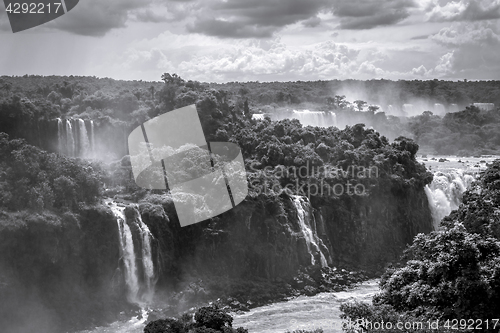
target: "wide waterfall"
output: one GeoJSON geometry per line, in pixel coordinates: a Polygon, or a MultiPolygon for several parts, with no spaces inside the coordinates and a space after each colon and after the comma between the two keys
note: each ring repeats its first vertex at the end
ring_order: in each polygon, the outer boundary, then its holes
{"type": "Polygon", "coordinates": [[[337,126],[337,121],[335,113],[328,112],[316,111],[303,110],[301,111],[293,110],[292,118],[298,119],[303,126],[313,126],[324,127],[337,126]]]}
{"type": "Polygon", "coordinates": [[[57,124],[58,134],[57,136],[59,153],[72,157],[76,157],[89,158],[94,156],[95,147],[94,124],[92,120],[88,121],[81,119],[64,119],[56,118],[57,124]],[[89,129],[90,131],[90,137],[89,134],[89,129]]]}
{"type": "Polygon", "coordinates": [[[462,170],[457,169],[444,172],[439,171],[434,174],[433,182],[425,187],[425,192],[427,196],[432,215],[435,230],[438,230],[441,220],[459,207],[462,201],[463,194],[470,186],[475,179],[473,175],[466,173],[462,170]]]}
{"type": "Polygon", "coordinates": [[[126,207],[111,201],[107,202],[116,218],[118,224],[121,260],[123,264],[125,282],[128,290],[127,299],[132,303],[141,305],[152,301],[156,280],[151,242],[152,235],[147,225],[143,222],[139,211],[136,206],[131,206],[134,210],[135,217],[131,220],[127,219],[125,212],[126,207]],[[137,249],[134,245],[134,238],[139,240],[140,249],[137,249]],[[135,229],[138,234],[134,234],[135,229]]]}
{"type": "Polygon", "coordinates": [[[314,224],[314,216],[310,216],[309,212],[311,207],[304,197],[298,196],[293,196],[293,201],[297,211],[298,219],[300,228],[306,242],[307,249],[311,257],[311,264],[314,265],[316,264],[316,257],[319,256],[319,262],[322,268],[328,266],[327,260],[321,248],[322,247],[326,249],[321,239],[317,235],[315,231],[312,227],[312,221],[314,224]]]}

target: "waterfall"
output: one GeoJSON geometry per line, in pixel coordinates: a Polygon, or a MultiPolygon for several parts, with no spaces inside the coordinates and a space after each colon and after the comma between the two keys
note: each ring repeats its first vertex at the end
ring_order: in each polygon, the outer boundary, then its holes
{"type": "Polygon", "coordinates": [[[144,274],[144,280],[146,285],[145,298],[150,302],[154,293],[155,276],[154,271],[154,264],[152,258],[152,254],[151,241],[152,235],[147,225],[143,221],[139,211],[137,210],[139,226],[140,231],[141,235],[142,247],[142,259],[144,274]]]}
{"type": "Polygon", "coordinates": [[[293,201],[295,206],[297,210],[298,220],[301,231],[305,239],[308,251],[311,257],[311,264],[314,265],[316,264],[316,260],[315,256],[319,254],[320,261],[320,265],[325,268],[328,264],[325,256],[318,245],[319,244],[323,245],[321,240],[313,231],[311,227],[311,218],[309,214],[309,209],[310,207],[306,199],[300,196],[293,196],[293,201]]]}
{"type": "Polygon", "coordinates": [[[84,120],[80,119],[78,119],[79,129],[79,156],[83,157],[87,157],[89,153],[90,147],[90,143],[86,127],[84,120]]]}
{"type": "Polygon", "coordinates": [[[109,200],[107,202],[116,218],[118,226],[121,260],[123,262],[125,283],[127,287],[127,299],[132,303],[142,305],[151,301],[154,294],[154,289],[156,281],[152,256],[152,251],[151,240],[153,237],[148,227],[143,221],[137,206],[132,206],[135,211],[135,218],[131,221],[128,220],[125,214],[126,207],[118,205],[118,204],[109,200]],[[134,232],[139,245],[141,249],[137,249],[134,245],[134,232]],[[139,267],[142,269],[143,277],[140,276],[139,267]]]}
{"type": "Polygon", "coordinates": [[[292,118],[296,118],[305,126],[313,126],[324,127],[337,126],[336,115],[335,113],[318,111],[303,110],[301,111],[293,110],[292,118]]]}
{"type": "Polygon", "coordinates": [[[462,201],[463,194],[470,186],[475,179],[473,175],[469,174],[457,169],[444,172],[439,171],[435,173],[433,181],[430,185],[426,185],[425,190],[429,203],[433,220],[435,230],[438,230],[441,220],[459,207],[462,201]]]}
{"type": "Polygon", "coordinates": [[[66,138],[67,154],[72,157],[76,156],[75,155],[75,139],[72,126],[71,121],[70,119],[66,119],[66,138]]]}

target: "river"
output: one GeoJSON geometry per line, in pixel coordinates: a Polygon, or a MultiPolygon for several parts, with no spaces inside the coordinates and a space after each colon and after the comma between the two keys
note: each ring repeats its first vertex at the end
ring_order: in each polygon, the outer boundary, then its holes
{"type": "MultiPolygon", "coordinates": [[[[370,280],[356,286],[348,291],[325,293],[321,293],[314,296],[300,296],[286,301],[252,309],[251,311],[239,314],[233,313],[233,327],[243,327],[248,329],[249,333],[281,333],[301,329],[313,330],[315,328],[322,328],[325,333],[341,333],[340,304],[346,301],[358,301],[371,302],[372,296],[379,291],[378,280],[370,280]]],[[[100,327],[90,330],[81,331],[78,333],[142,333],[146,323],[145,318],[131,318],[133,319],[116,322],[104,327],[100,327]]]]}

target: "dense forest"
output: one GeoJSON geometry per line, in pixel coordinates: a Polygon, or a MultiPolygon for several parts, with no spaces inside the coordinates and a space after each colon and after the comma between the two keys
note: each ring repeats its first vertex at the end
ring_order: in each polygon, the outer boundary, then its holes
{"type": "MultiPolygon", "coordinates": [[[[472,102],[495,103],[500,106],[500,81],[456,82],[434,80],[426,81],[395,81],[381,80],[359,81],[352,80],[340,81],[245,83],[216,84],[185,80],[174,74],[165,73],[162,77],[163,82],[124,81],[91,77],[52,77],[32,76],[0,78],[0,131],[8,133],[11,138],[25,138],[30,143],[55,152],[54,138],[43,134],[41,128],[55,126],[49,122],[57,118],[70,118],[91,119],[107,134],[103,139],[111,143],[108,152],[104,148],[101,155],[109,155],[109,151],[121,151],[111,156],[118,158],[126,154],[126,147],[112,144],[116,141],[122,142],[126,133],[145,121],[170,110],[195,103],[203,109],[201,114],[206,115],[206,131],[210,132],[228,113],[245,114],[248,118],[254,113],[267,113],[271,115],[293,109],[308,109],[335,112],[339,128],[362,123],[392,140],[400,136],[411,138],[427,153],[466,155],[496,154],[499,150],[498,127],[500,123],[498,108],[490,111],[483,111],[469,106],[472,102]],[[214,114],[205,111],[213,109],[215,104],[221,106],[214,114]],[[414,103],[410,111],[403,108],[406,103],[414,103]],[[438,110],[433,109],[436,103],[443,107],[438,110]],[[445,115],[446,108],[453,111],[445,115]],[[453,103],[457,109],[449,108],[453,103]]],[[[222,127],[219,135],[224,136],[222,127]]]]}
{"type": "MultiPolygon", "coordinates": [[[[0,308],[3,327],[58,332],[115,320],[121,311],[134,309],[124,297],[125,281],[118,277],[120,259],[117,223],[105,198],[134,204],[123,211],[124,219],[141,220],[155,237],[153,252],[157,267],[157,298],[177,300],[161,316],[176,314],[218,297],[256,306],[295,295],[337,290],[348,279],[333,270],[332,266],[346,268],[346,276],[378,276],[388,262],[396,263],[404,248],[419,234],[406,253],[413,258],[401,267],[389,269],[382,278],[383,293],[372,307],[359,306],[346,309],[346,316],[402,316],[451,318],[498,312],[498,231],[496,209],[498,205],[498,165],[492,166],[480,181],[485,190],[470,192],[464,201],[467,207],[451,215],[443,231],[431,234],[432,220],[424,188],[434,177],[416,159],[421,144],[440,153],[480,154],[497,152],[499,111],[483,111],[470,107],[463,111],[440,116],[427,112],[413,117],[388,115],[378,110],[377,100],[349,102],[341,92],[361,86],[374,96],[387,89],[401,92],[398,98],[430,98],[435,102],[477,101],[497,103],[498,82],[378,81],[212,84],[190,81],[165,73],[161,82],[123,81],[85,77],[0,77],[0,193],[0,298],[7,300],[0,308]],[[249,188],[248,198],[233,210],[199,224],[181,229],[172,200],[161,191],[140,188],[134,183],[126,143],[127,134],[142,123],[166,112],[195,103],[207,142],[230,141],[242,148],[249,188]],[[91,120],[96,124],[97,153],[92,159],[64,156],[59,149],[57,118],[91,120]],[[312,107],[335,112],[343,128],[303,126],[297,119],[252,119],[255,112],[312,107]],[[314,231],[316,250],[312,251],[300,231],[306,221],[314,231]],[[336,188],[362,188],[358,193],[329,191],[336,188]],[[32,320],[20,325],[24,313],[38,313],[32,320]],[[341,177],[331,177],[326,170],[341,170],[341,177]],[[294,173],[302,168],[316,172],[294,173]],[[359,170],[376,170],[373,175],[359,170]]],[[[177,327],[173,331],[229,331],[231,320],[216,309],[204,308],[194,320],[160,320],[148,327],[177,327]],[[204,311],[220,317],[214,327],[204,324],[204,311]]],[[[187,157],[184,170],[195,164],[187,157]]]]}

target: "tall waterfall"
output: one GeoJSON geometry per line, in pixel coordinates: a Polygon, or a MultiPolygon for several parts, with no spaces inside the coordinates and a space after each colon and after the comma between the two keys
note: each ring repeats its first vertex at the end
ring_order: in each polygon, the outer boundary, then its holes
{"type": "Polygon", "coordinates": [[[66,132],[67,154],[70,156],[75,156],[76,149],[75,144],[75,137],[73,131],[73,127],[70,120],[66,119],[66,132]]]}
{"type": "Polygon", "coordinates": [[[143,304],[151,301],[154,294],[154,290],[156,279],[154,268],[154,262],[152,258],[152,251],[151,240],[153,237],[148,227],[142,220],[142,218],[136,206],[132,206],[135,211],[135,217],[132,221],[128,220],[125,214],[125,207],[119,205],[111,201],[107,201],[111,209],[116,218],[118,224],[121,260],[123,262],[125,283],[126,283],[128,292],[127,297],[130,303],[143,304]],[[136,236],[139,241],[140,249],[136,249],[134,245],[134,231],[138,229],[136,236]]]}
{"type": "Polygon", "coordinates": [[[325,247],[322,243],[322,241],[312,229],[311,222],[314,218],[313,216],[311,217],[309,213],[310,206],[304,197],[298,196],[293,196],[293,201],[295,206],[297,210],[299,225],[302,233],[305,239],[308,251],[311,257],[311,264],[314,265],[316,264],[316,257],[319,256],[320,265],[323,267],[329,266],[325,256],[320,247],[321,244],[325,249],[325,247]]]}
{"type": "Polygon", "coordinates": [[[425,192],[427,196],[432,215],[435,230],[438,230],[441,220],[459,207],[462,201],[463,194],[470,186],[475,179],[473,175],[469,174],[457,169],[444,172],[439,171],[434,174],[433,182],[425,187],[425,192]]]}
{"type": "Polygon", "coordinates": [[[84,157],[88,156],[90,148],[90,143],[86,127],[84,120],[80,119],[78,119],[79,129],[79,155],[83,157],[84,157]]]}

